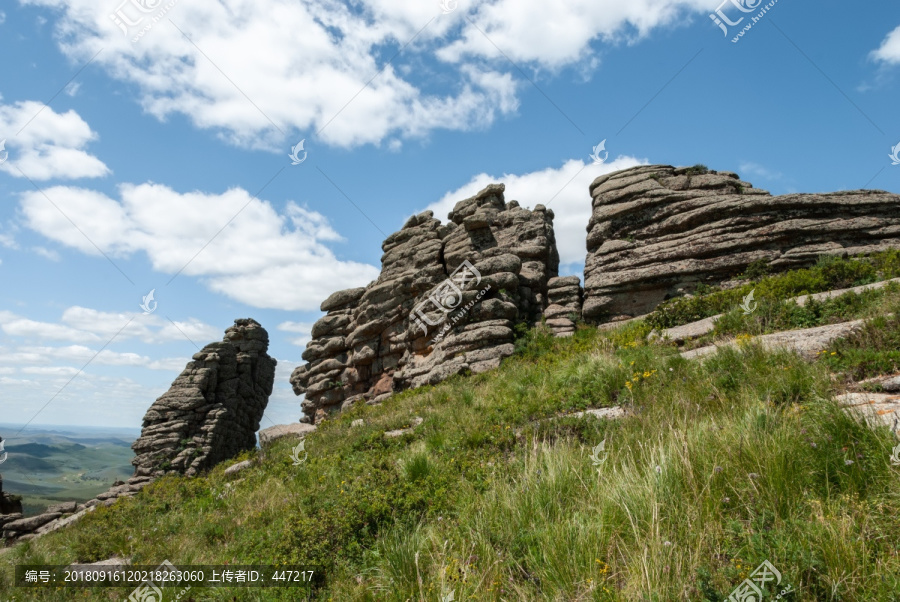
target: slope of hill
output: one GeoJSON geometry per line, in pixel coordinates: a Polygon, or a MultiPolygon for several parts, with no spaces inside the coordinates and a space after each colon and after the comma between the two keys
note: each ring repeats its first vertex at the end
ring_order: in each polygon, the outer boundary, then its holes
{"type": "MultiPolygon", "coordinates": [[[[230,461],[197,478],[165,477],[132,498],[92,512],[73,525],[18,546],[0,556],[0,586],[15,600],[110,599],[123,595],[116,589],[12,590],[14,564],[64,564],[127,557],[135,564],[290,564],[315,569],[312,600],[725,600],[762,566],[775,568],[779,579],[760,583],[770,599],[805,600],[900,600],[900,467],[891,463],[899,443],[889,427],[848,412],[833,398],[865,378],[900,372],[900,291],[895,286],[789,311],[786,297],[891,277],[893,267],[868,272],[869,261],[829,260],[810,269],[753,281],[760,307],[749,314],[728,305],[742,299],[720,300],[733,289],[710,290],[650,316],[609,331],[583,326],[570,339],[556,339],[540,329],[520,333],[515,354],[497,370],[402,393],[377,406],[362,405],[324,422],[305,441],[304,461],[294,461],[296,440],[279,440],[264,451],[241,455],[253,465],[235,475],[224,475],[230,461]],[[752,334],[866,317],[863,328],[828,345],[812,362],[786,351],[762,349],[752,334]],[[706,337],[738,337],[738,344],[698,360],[685,360],[675,344],[647,344],[652,326],[669,327],[725,310],[721,330],[706,337]],[[603,420],[584,410],[613,407],[621,417],[603,420]]],[[[298,600],[304,597],[297,589],[192,588],[181,600],[298,600]]]]}

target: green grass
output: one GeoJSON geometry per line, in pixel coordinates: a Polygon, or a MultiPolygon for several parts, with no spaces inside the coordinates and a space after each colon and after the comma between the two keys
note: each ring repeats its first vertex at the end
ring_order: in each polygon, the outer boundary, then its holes
{"type": "Polygon", "coordinates": [[[745,314],[739,306],[721,315],[711,333],[685,341],[683,349],[691,349],[708,345],[721,340],[739,337],[756,336],[789,330],[810,328],[858,319],[870,319],[900,312],[900,283],[890,283],[881,289],[864,291],[860,293],[846,293],[838,297],[820,301],[810,300],[802,307],[791,301],[762,299],[751,314],[745,314]]]}
{"type": "Polygon", "coordinates": [[[846,258],[824,256],[812,267],[769,276],[765,265],[758,263],[751,265],[743,276],[748,282],[737,287],[724,290],[712,289],[704,286],[698,287],[697,295],[690,297],[679,297],[662,302],[645,320],[651,327],[659,330],[672,327],[735,310],[746,295],[753,291],[757,302],[773,304],[793,297],[832,290],[857,286],[900,276],[900,250],[891,250],[864,257],[846,258]]]}
{"type": "MultiPolygon", "coordinates": [[[[871,429],[830,401],[835,390],[834,371],[866,375],[893,368],[900,342],[900,321],[882,318],[861,334],[833,345],[835,353],[810,364],[791,354],[765,352],[752,344],[724,350],[702,362],[686,362],[671,348],[643,344],[649,325],[636,322],[610,334],[583,327],[567,341],[530,330],[519,343],[517,354],[495,371],[397,395],[380,406],[361,406],[325,423],[306,440],[307,462],[293,466],[290,439],[277,442],[258,463],[234,479],[225,478],[223,464],[201,478],[162,478],[138,496],[98,510],[71,527],[20,546],[0,558],[0,589],[12,600],[123,599],[123,590],[11,590],[11,568],[15,563],[62,564],[128,556],[137,564],[297,564],[316,568],[314,599],[341,601],[434,601],[453,591],[456,600],[723,600],[758,565],[768,559],[797,591],[787,600],[900,600],[900,472],[889,460],[895,441],[887,428],[871,429]],[[632,414],[616,422],[565,416],[579,409],[623,404],[632,414]],[[413,433],[386,440],[383,432],[408,426],[417,415],[425,420],[413,433]],[[589,455],[603,441],[606,461],[595,467],[589,455]],[[349,427],[359,417],[365,425],[349,427]]],[[[183,600],[301,600],[295,589],[192,589],[183,600]]],[[[249,452],[234,461],[257,457],[249,452]]]]}

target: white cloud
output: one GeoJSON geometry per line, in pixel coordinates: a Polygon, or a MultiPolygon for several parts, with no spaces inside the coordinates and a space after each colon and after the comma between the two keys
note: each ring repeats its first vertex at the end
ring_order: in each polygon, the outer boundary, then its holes
{"type": "Polygon", "coordinates": [[[873,60],[893,65],[894,64],[900,63],[900,26],[891,31],[883,41],[879,48],[871,52],[870,56],[873,60]]]}
{"type": "Polygon", "coordinates": [[[483,173],[473,176],[468,183],[446,194],[438,201],[425,208],[434,211],[436,217],[444,221],[456,203],[475,194],[490,183],[502,183],[506,184],[505,197],[506,201],[517,200],[521,206],[531,208],[541,203],[554,211],[554,229],[562,266],[584,262],[586,254],[586,229],[591,213],[591,199],[588,192],[590,183],[598,176],[647,163],[632,157],[618,157],[613,161],[599,165],[589,164],[577,159],[569,160],[559,168],[551,168],[523,174],[504,174],[500,177],[483,173]]]}
{"type": "Polygon", "coordinates": [[[11,234],[5,234],[0,231],[0,246],[7,248],[14,249],[18,249],[18,245],[15,240],[14,236],[11,234]]]}
{"type": "MultiPolygon", "coordinates": [[[[136,428],[140,426],[143,415],[152,402],[169,387],[165,384],[151,386],[139,384],[128,378],[101,376],[85,371],[72,380],[72,368],[48,366],[44,369],[36,369],[29,371],[39,375],[33,380],[22,378],[0,376],[0,384],[5,398],[15,399],[16,403],[4,407],[4,422],[23,423],[33,420],[33,424],[98,425],[112,425],[136,428]],[[52,397],[52,403],[46,404],[52,397]]],[[[155,378],[163,383],[168,379],[160,374],[155,378]]]]}
{"type": "Polygon", "coordinates": [[[97,135],[81,117],[73,110],[57,114],[52,108],[35,101],[24,101],[13,104],[0,104],[0,131],[6,135],[6,147],[9,159],[0,165],[0,171],[16,177],[26,176],[34,180],[46,180],[56,178],[68,179],[106,176],[110,171],[104,163],[84,150],[88,143],[96,139],[97,135]]]}
{"type": "Polygon", "coordinates": [[[81,345],[71,345],[61,347],[41,346],[19,347],[6,353],[0,360],[0,362],[7,364],[31,364],[20,369],[23,373],[34,374],[75,374],[83,366],[89,362],[94,365],[144,367],[152,369],[167,370],[182,370],[186,362],[183,357],[175,364],[175,359],[153,360],[149,357],[129,352],[115,352],[105,349],[101,351],[81,345]],[[56,361],[74,362],[79,368],[69,366],[65,367],[43,366],[34,364],[49,364],[56,361]]]}
{"type": "Polygon", "coordinates": [[[311,340],[311,329],[314,323],[308,322],[296,322],[289,321],[281,323],[277,327],[278,330],[286,332],[300,334],[301,336],[290,339],[290,342],[295,345],[305,347],[306,343],[311,340]]]}
{"type": "Polygon", "coordinates": [[[531,63],[551,69],[592,60],[594,53],[589,45],[598,40],[614,44],[622,40],[633,41],[648,35],[652,29],[679,22],[679,18],[688,17],[692,11],[699,12],[714,9],[718,2],[706,0],[573,0],[550,6],[543,0],[497,0],[478,4],[471,18],[477,27],[463,27],[461,37],[449,43],[437,53],[439,57],[448,61],[459,61],[469,57],[480,57],[506,59],[498,52],[497,47],[514,62],[531,63]]]}
{"type": "Polygon", "coordinates": [[[6,335],[41,341],[67,341],[75,343],[106,343],[114,338],[118,342],[130,339],[136,339],[144,343],[154,344],[185,341],[186,337],[201,346],[212,340],[219,340],[222,336],[222,330],[192,318],[182,321],[171,321],[158,315],[142,315],[137,311],[130,313],[104,312],[74,305],[64,311],[59,322],[42,322],[26,318],[7,311],[0,311],[0,328],[6,335]]]}
{"type": "Polygon", "coordinates": [[[39,246],[31,248],[35,253],[49,260],[56,262],[60,261],[60,256],[58,252],[39,246]]]}
{"type": "Polygon", "coordinates": [[[26,367],[21,370],[25,374],[31,374],[49,376],[72,376],[79,373],[78,368],[63,366],[48,366],[44,367],[26,367]]]}
{"type": "Polygon", "coordinates": [[[43,191],[61,210],[46,202],[42,194],[28,191],[22,195],[21,209],[28,226],[53,240],[92,255],[98,254],[98,247],[111,256],[125,257],[135,253],[145,253],[158,272],[200,277],[210,289],[254,307],[290,310],[315,310],[324,298],[336,290],[364,285],[377,277],[379,269],[365,264],[338,260],[324,242],[340,240],[340,236],[319,213],[289,202],[282,216],[269,203],[253,198],[246,190],[235,188],[221,194],[179,193],[162,184],[120,185],[121,200],[115,200],[95,191],[71,187],[53,187],[43,191]],[[62,213],[79,225],[77,230],[62,213]]]}
{"type": "Polygon", "coordinates": [[[60,340],[76,342],[99,341],[100,337],[93,333],[59,324],[35,321],[17,316],[9,312],[0,312],[0,327],[6,335],[44,340],[60,340]]]}
{"type": "MultiPolygon", "coordinates": [[[[194,0],[177,3],[136,43],[110,19],[112,5],[91,0],[21,0],[25,3],[55,8],[61,16],[57,25],[62,50],[79,63],[103,49],[94,61],[116,78],[136,85],[143,109],[162,120],[173,114],[187,115],[198,128],[215,130],[232,143],[253,148],[280,148],[290,131],[315,132],[327,125],[318,137],[327,144],[346,147],[425,135],[436,129],[463,130],[488,126],[497,116],[517,110],[516,92],[523,79],[493,45],[498,45],[512,60],[553,69],[568,65],[596,66],[592,42],[639,39],[655,28],[682,22],[691,12],[714,8],[717,0],[576,0],[551,7],[539,0],[498,0],[461,7],[449,15],[442,15],[437,2],[370,0],[349,4],[323,0],[288,2],[281,0],[194,0]],[[427,61],[435,53],[453,73],[447,78],[435,77],[427,61]],[[434,89],[438,81],[450,82],[441,90],[434,89]],[[490,42],[466,18],[487,34],[490,42]]],[[[128,3],[127,18],[151,21],[155,13],[141,15],[128,3]]]]}
{"type": "Polygon", "coordinates": [[[755,176],[769,180],[777,180],[782,178],[784,176],[779,172],[775,171],[757,163],[747,161],[740,163],[739,168],[741,171],[742,176],[755,176]]]}

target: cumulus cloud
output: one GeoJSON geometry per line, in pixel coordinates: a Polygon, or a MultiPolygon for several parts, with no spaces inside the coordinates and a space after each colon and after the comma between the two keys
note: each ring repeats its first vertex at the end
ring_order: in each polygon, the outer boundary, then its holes
{"type": "Polygon", "coordinates": [[[134,339],[144,343],[155,344],[184,341],[187,336],[191,340],[205,341],[219,339],[220,329],[193,318],[182,321],[170,321],[157,315],[141,315],[137,312],[104,312],[74,305],[64,311],[59,322],[46,322],[29,319],[8,311],[0,311],[0,329],[4,334],[32,341],[63,341],[86,344],[109,342],[114,336],[116,341],[134,339]]]}
{"type": "Polygon", "coordinates": [[[0,131],[6,136],[5,147],[9,159],[0,164],[0,171],[16,177],[26,176],[34,180],[45,180],[57,178],[69,179],[104,176],[111,172],[104,163],[83,149],[98,136],[73,109],[61,114],[37,101],[23,101],[12,104],[0,104],[0,131]]]}
{"type": "Polygon", "coordinates": [[[502,183],[506,184],[505,197],[507,201],[517,200],[521,206],[531,208],[541,203],[554,211],[554,228],[561,265],[576,264],[584,261],[586,254],[585,239],[587,226],[591,213],[591,200],[588,194],[589,185],[597,176],[647,163],[633,157],[618,157],[613,161],[598,165],[574,159],[568,161],[558,168],[552,168],[521,174],[505,174],[498,176],[482,173],[472,177],[469,182],[454,190],[448,192],[439,200],[425,208],[434,211],[436,217],[444,220],[456,203],[475,194],[490,183],[502,183]]]}
{"type": "Polygon", "coordinates": [[[891,31],[882,42],[881,46],[872,52],[870,56],[873,60],[887,64],[892,65],[900,63],[900,26],[891,31]]]}
{"type": "Polygon", "coordinates": [[[515,112],[521,78],[495,46],[516,61],[554,69],[568,65],[596,65],[592,42],[640,39],[654,28],[680,22],[693,11],[713,9],[716,0],[577,0],[552,7],[537,0],[495,0],[461,7],[443,16],[437,2],[366,0],[351,5],[325,0],[286,3],[282,0],[197,0],[156,4],[159,8],[142,14],[129,2],[116,19],[137,25],[120,27],[110,16],[112,5],[91,0],[21,0],[25,3],[53,8],[60,16],[57,26],[61,47],[74,61],[85,62],[102,50],[94,61],[116,78],[136,86],[143,109],[161,120],[175,114],[185,114],[198,128],[214,130],[233,144],[258,148],[279,148],[290,130],[315,132],[326,144],[351,147],[425,135],[436,129],[465,130],[487,126],[499,115],[515,112]],[[432,77],[438,69],[455,71],[448,77],[432,77]],[[154,23],[153,18],[172,3],[171,8],[154,23]],[[435,67],[429,59],[435,55],[444,63],[435,67]],[[137,36],[149,24],[152,28],[137,36]]]}
{"type": "Polygon", "coordinates": [[[278,330],[290,333],[299,334],[300,336],[289,339],[292,344],[304,347],[311,339],[311,330],[314,323],[308,322],[296,322],[289,321],[281,323],[277,327],[278,330]]]}
{"type": "Polygon", "coordinates": [[[162,184],[120,185],[120,200],[92,190],[60,186],[44,190],[62,212],[36,192],[25,192],[21,198],[21,210],[28,226],[55,241],[88,254],[99,254],[98,248],[111,257],[125,257],[137,253],[146,254],[155,270],[165,273],[200,277],[209,288],[253,307],[292,310],[316,310],[322,300],[335,290],[365,285],[378,276],[378,268],[365,264],[338,260],[324,243],[342,239],[323,215],[290,201],[281,215],[269,203],[254,198],[245,190],[236,187],[221,194],[179,193],[162,184]],[[74,227],[65,216],[69,216],[79,227],[74,227]]]}
{"type": "MultiPolygon", "coordinates": [[[[102,376],[88,372],[82,372],[72,379],[78,368],[48,366],[31,368],[19,376],[0,376],[0,383],[4,388],[4,396],[17,401],[4,408],[4,422],[19,423],[80,425],[91,426],[112,424],[133,428],[139,425],[150,401],[158,397],[168,388],[164,382],[155,387],[140,384],[128,378],[102,376]]],[[[0,374],[6,373],[0,368],[0,374]]]]}
{"type": "Polygon", "coordinates": [[[744,161],[740,163],[739,168],[744,176],[754,176],[769,180],[778,180],[784,177],[782,173],[771,169],[757,163],[744,161]]]}
{"type": "Polygon", "coordinates": [[[500,58],[498,48],[513,61],[530,63],[552,69],[592,59],[591,43],[598,40],[610,43],[640,39],[656,28],[674,23],[693,12],[702,12],[714,9],[718,2],[705,0],[577,0],[561,3],[550,8],[543,0],[497,0],[478,4],[470,18],[477,27],[463,28],[459,37],[438,50],[438,56],[446,61],[457,62],[469,57],[500,58]]]}

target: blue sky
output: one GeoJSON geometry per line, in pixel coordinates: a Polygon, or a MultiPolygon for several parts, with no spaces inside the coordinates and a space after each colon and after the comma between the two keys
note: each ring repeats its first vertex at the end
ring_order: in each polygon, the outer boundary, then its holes
{"type": "Polygon", "coordinates": [[[900,141],[896,109],[900,83],[900,5],[883,1],[858,8],[837,1],[595,0],[549,4],[535,0],[435,1],[159,0],[102,0],[20,0],[3,4],[0,19],[0,139],[6,139],[0,180],[0,422],[138,427],[145,410],[168,386],[198,347],[217,339],[237,317],[254,317],[271,333],[270,353],[279,360],[276,388],[262,426],[296,420],[302,413],[287,381],[302,353],[321,301],[332,291],[365,284],[377,277],[382,240],[413,214],[431,208],[438,217],[491,181],[507,183],[507,199],[554,208],[563,274],[582,274],[589,204],[588,183],[599,174],[643,163],[694,165],[732,171],[774,194],[867,188],[900,191],[900,170],[888,156],[900,141]],[[303,139],[306,161],[292,166],[288,152],[303,139]],[[589,154],[602,139],[610,156],[596,165],[589,154]],[[138,305],[155,288],[156,311],[146,316],[138,305]],[[709,16],[717,10],[733,24],[726,36],[709,16]],[[734,36],[768,5],[768,11],[734,43],[734,36]]]}

